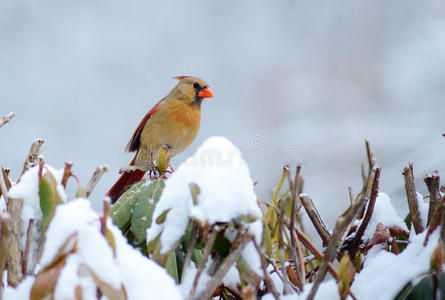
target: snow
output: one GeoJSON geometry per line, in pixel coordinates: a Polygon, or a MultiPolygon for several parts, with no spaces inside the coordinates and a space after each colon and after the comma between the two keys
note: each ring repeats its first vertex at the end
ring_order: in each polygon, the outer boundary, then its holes
{"type": "Polygon", "coordinates": [[[431,235],[427,247],[422,247],[426,232],[425,230],[423,233],[413,236],[411,242],[403,252],[398,255],[385,251],[381,251],[373,257],[368,257],[365,263],[364,269],[358,274],[356,274],[355,280],[351,288],[359,300],[374,300],[376,291],[378,291],[380,299],[393,299],[401,288],[410,280],[424,272],[430,270],[430,259],[432,254],[438,243],[438,230],[431,235]]]}
{"type": "Polygon", "coordinates": [[[31,276],[27,276],[20,284],[17,288],[13,288],[12,286],[5,286],[4,294],[3,295],[3,299],[7,300],[26,299],[30,299],[30,295],[32,286],[34,282],[35,278],[31,276]]]}
{"type": "MultiPolygon", "coordinates": [[[[229,141],[223,137],[211,137],[202,144],[194,155],[186,160],[172,175],[167,181],[163,192],[153,214],[154,221],[166,210],[170,210],[163,224],[152,223],[151,227],[147,230],[147,241],[153,240],[161,233],[161,252],[166,254],[174,245],[183,236],[190,218],[194,218],[202,223],[229,222],[233,219],[242,216],[249,216],[261,218],[262,214],[257,202],[257,198],[254,192],[254,186],[246,162],[242,159],[240,151],[229,141]],[[194,206],[189,185],[193,183],[198,184],[200,191],[197,202],[194,206]]],[[[257,240],[261,239],[262,227],[252,224],[249,228],[257,240]]]]}
{"type": "MultiPolygon", "coordinates": [[[[193,263],[192,263],[186,268],[185,273],[184,280],[178,287],[179,290],[183,298],[186,299],[188,296],[192,287],[193,282],[197,272],[197,269],[193,263]]],[[[195,292],[195,296],[203,292],[211,278],[208,273],[208,268],[212,262],[210,257],[206,264],[206,268],[204,268],[200,276],[195,292]]],[[[235,267],[232,267],[227,274],[225,278],[229,275],[229,276],[233,275],[234,271],[230,271],[235,267]]],[[[234,270],[238,273],[236,269],[234,270]]]]}
{"type": "MultiPolygon", "coordinates": [[[[55,215],[48,228],[47,237],[41,262],[43,268],[52,262],[67,239],[72,233],[77,233],[77,249],[68,255],[55,289],[55,299],[65,299],[72,298],[76,286],[81,286],[84,299],[96,299],[96,287],[92,277],[87,270],[91,270],[101,281],[118,290],[124,285],[129,299],[137,300],[144,299],[149,295],[156,299],[182,299],[173,279],[168,275],[166,271],[128,244],[118,228],[112,224],[111,218],[107,220],[107,227],[113,236],[116,252],[115,256],[110,245],[100,232],[100,222],[99,215],[93,211],[88,200],[80,198],[68,203],[57,206],[55,215]]],[[[25,280],[16,289],[8,288],[5,299],[26,299],[30,297],[19,297],[15,295],[29,295],[29,291],[32,284],[25,280]]]]}
{"type": "Polygon", "coordinates": [[[127,243],[126,239],[122,235],[120,231],[109,218],[107,225],[114,237],[116,245],[116,265],[118,266],[129,300],[147,299],[147,294],[153,299],[182,299],[178,289],[176,287],[174,281],[166,271],[154,262],[144,256],[127,243]]]}
{"type": "Polygon", "coordinates": [[[426,225],[428,218],[429,202],[428,198],[424,198],[422,194],[418,192],[416,194],[418,202],[419,210],[419,212],[421,219],[423,227],[425,228],[427,227],[426,225]]]}
{"type": "Polygon", "coordinates": [[[374,234],[378,224],[381,223],[386,227],[397,226],[409,232],[404,221],[397,213],[391,202],[391,200],[388,195],[382,192],[379,192],[376,200],[373,213],[369,223],[364,233],[363,238],[365,240],[371,239],[374,234]]]}

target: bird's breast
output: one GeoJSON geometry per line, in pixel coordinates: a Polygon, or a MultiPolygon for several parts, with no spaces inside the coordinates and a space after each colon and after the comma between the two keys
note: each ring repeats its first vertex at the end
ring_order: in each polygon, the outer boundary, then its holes
{"type": "Polygon", "coordinates": [[[166,103],[165,107],[159,110],[155,116],[149,120],[143,130],[141,136],[141,146],[148,148],[152,152],[156,151],[161,145],[166,145],[170,147],[171,155],[173,156],[185,150],[193,141],[196,137],[200,126],[200,111],[199,107],[195,107],[182,101],[176,101],[172,103],[166,103]]]}

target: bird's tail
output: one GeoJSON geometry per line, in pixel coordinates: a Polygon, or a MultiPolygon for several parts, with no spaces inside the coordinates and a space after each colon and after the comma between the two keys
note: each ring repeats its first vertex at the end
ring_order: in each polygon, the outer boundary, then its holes
{"type": "MultiPolygon", "coordinates": [[[[106,196],[109,196],[111,200],[111,203],[115,203],[116,201],[128,188],[130,186],[136,182],[140,181],[144,176],[146,172],[141,170],[136,169],[136,170],[131,171],[127,172],[124,172],[116,182],[110,189],[106,194],[106,196]]],[[[130,165],[134,165],[134,164],[136,157],[131,161],[130,165]]]]}

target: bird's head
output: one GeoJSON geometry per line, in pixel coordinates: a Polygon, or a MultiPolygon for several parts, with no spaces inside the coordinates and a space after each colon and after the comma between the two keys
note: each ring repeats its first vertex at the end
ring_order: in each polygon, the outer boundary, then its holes
{"type": "Polygon", "coordinates": [[[174,78],[180,80],[175,89],[183,96],[186,101],[190,101],[193,105],[195,103],[199,105],[204,98],[212,98],[213,94],[210,88],[206,82],[202,79],[190,76],[179,76],[174,78]]]}

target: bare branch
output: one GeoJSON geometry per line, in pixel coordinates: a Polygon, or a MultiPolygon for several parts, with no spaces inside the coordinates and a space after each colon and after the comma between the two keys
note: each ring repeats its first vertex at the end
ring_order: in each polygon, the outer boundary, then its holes
{"type": "Polygon", "coordinates": [[[430,194],[428,215],[427,226],[428,227],[431,222],[434,212],[438,204],[440,197],[440,178],[437,173],[437,171],[435,171],[432,175],[428,175],[428,174],[424,176],[424,180],[426,184],[430,194]]]}
{"type": "MultiPolygon", "coordinates": [[[[297,234],[299,238],[308,250],[312,253],[313,253],[316,258],[321,261],[325,258],[323,254],[312,242],[309,237],[304,234],[301,230],[297,229],[296,228],[296,232],[293,234],[297,234]]],[[[333,264],[329,262],[328,266],[328,270],[334,279],[338,281],[338,275],[333,264]]],[[[349,288],[348,293],[352,299],[357,300],[356,296],[353,293],[349,288]]]]}
{"type": "Polygon", "coordinates": [[[100,180],[104,173],[108,171],[108,167],[104,166],[98,166],[94,172],[90,180],[87,185],[85,190],[87,198],[89,196],[95,187],[99,180],[100,180]]]}
{"type": "Polygon", "coordinates": [[[265,267],[265,261],[267,260],[255,240],[256,239],[252,239],[252,240],[257,251],[259,256],[261,257],[261,268],[262,266],[263,277],[267,290],[271,292],[275,299],[275,300],[279,300],[280,299],[280,295],[276,289],[275,285],[271,278],[268,275],[268,273],[265,267]]]}
{"type": "Polygon", "coordinates": [[[189,244],[187,248],[187,252],[184,261],[183,266],[183,270],[181,278],[181,283],[184,282],[185,272],[186,269],[190,263],[192,257],[193,251],[195,245],[197,240],[198,226],[193,220],[192,222],[192,227],[191,238],[189,242],[189,244]]]}
{"type": "Polygon", "coordinates": [[[1,234],[0,241],[0,300],[2,299],[3,291],[3,276],[7,261],[7,257],[9,257],[9,246],[11,227],[11,222],[10,215],[6,213],[0,213],[1,234]]]}
{"type": "Polygon", "coordinates": [[[333,232],[332,237],[329,242],[323,260],[321,261],[320,268],[318,272],[311,290],[308,296],[307,300],[313,300],[320,285],[326,275],[329,267],[329,263],[334,259],[337,252],[337,246],[339,241],[342,237],[344,230],[349,227],[356,217],[358,213],[362,211],[368,201],[371,190],[370,185],[372,188],[376,172],[375,166],[372,170],[368,180],[368,183],[366,187],[366,192],[362,192],[362,195],[359,200],[356,201],[346,213],[338,218],[333,232]]]}
{"type": "Polygon", "coordinates": [[[16,114],[14,112],[10,112],[1,119],[0,120],[0,128],[2,127],[9,122],[10,122],[11,119],[15,117],[16,114]]]}
{"type": "Polygon", "coordinates": [[[242,251],[245,247],[251,240],[252,238],[246,229],[244,234],[240,238],[237,248],[230,253],[224,260],[222,264],[218,269],[218,270],[215,274],[210,280],[207,284],[206,289],[199,295],[197,299],[210,299],[215,289],[217,288],[232,265],[237,261],[240,256],[242,251]]]}
{"type": "Polygon", "coordinates": [[[193,283],[192,287],[189,294],[186,300],[190,300],[194,299],[195,294],[199,279],[207,261],[207,260],[212,248],[217,236],[218,232],[214,229],[211,233],[209,238],[203,251],[203,252],[193,283]]]}
{"type": "Polygon", "coordinates": [[[30,168],[36,165],[38,161],[38,157],[39,157],[41,151],[41,147],[45,140],[41,139],[36,139],[32,144],[29,151],[24,164],[20,177],[30,168]]]}
{"type": "Polygon", "coordinates": [[[316,230],[320,236],[322,240],[323,244],[323,246],[326,246],[331,236],[327,227],[323,221],[314,204],[310,197],[306,195],[303,195],[299,197],[299,198],[309,217],[316,230]]]}
{"type": "Polygon", "coordinates": [[[351,244],[351,258],[354,259],[360,245],[362,237],[369,223],[373,213],[373,211],[378,193],[379,188],[379,184],[380,168],[375,168],[374,177],[370,198],[363,221],[361,223],[351,244]]]}
{"type": "Polygon", "coordinates": [[[418,204],[416,191],[414,183],[413,170],[413,164],[410,162],[409,167],[405,167],[402,173],[404,177],[405,181],[405,187],[412,223],[414,227],[416,234],[421,233],[424,229],[420,216],[418,204]]]}
{"type": "MultiPolygon", "coordinates": [[[[301,265],[302,257],[303,257],[302,253],[296,253],[301,252],[301,248],[299,245],[298,237],[296,240],[294,235],[291,234],[291,244],[290,246],[291,254],[295,268],[296,273],[300,291],[302,291],[304,287],[305,279],[305,270],[304,259],[303,261],[303,265],[301,265]],[[300,249],[298,252],[298,246],[300,249]]],[[[291,210],[289,230],[292,232],[295,227],[295,222],[297,191],[297,187],[299,175],[301,169],[301,165],[297,165],[295,177],[293,182],[289,179],[290,188],[292,196],[291,201],[292,201],[291,206],[291,210]]]]}
{"type": "Polygon", "coordinates": [[[32,232],[34,223],[34,219],[30,219],[29,221],[26,238],[26,243],[25,250],[23,258],[22,269],[23,274],[25,275],[27,274],[28,266],[29,255],[31,240],[32,236],[32,232]]]}

